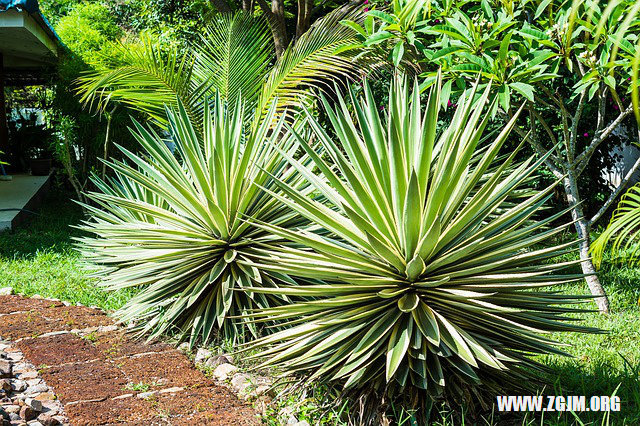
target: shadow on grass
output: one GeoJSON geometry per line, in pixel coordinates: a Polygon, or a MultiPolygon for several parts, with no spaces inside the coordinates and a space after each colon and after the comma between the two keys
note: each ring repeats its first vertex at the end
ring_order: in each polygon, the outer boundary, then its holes
{"type": "Polygon", "coordinates": [[[72,201],[70,193],[57,190],[52,190],[46,198],[39,210],[29,217],[14,230],[0,232],[0,258],[11,259],[25,258],[44,250],[56,253],[67,251],[71,249],[73,244],[72,238],[82,233],[70,226],[80,224],[83,217],[82,209],[72,201]]]}
{"type": "MultiPolygon", "coordinates": [[[[548,394],[568,396],[573,395],[585,395],[588,408],[590,396],[610,396],[617,395],[620,399],[620,412],[610,412],[610,425],[623,424],[636,425],[640,424],[640,363],[629,362],[620,355],[624,366],[623,368],[617,368],[607,363],[591,362],[588,368],[571,359],[560,360],[547,363],[555,382],[553,389],[547,389],[545,393],[548,394]]],[[[595,422],[600,424],[605,414],[601,412],[576,413],[583,423],[595,422]]],[[[547,413],[547,418],[562,418],[572,425],[575,418],[571,413],[555,414],[547,413]]]]}

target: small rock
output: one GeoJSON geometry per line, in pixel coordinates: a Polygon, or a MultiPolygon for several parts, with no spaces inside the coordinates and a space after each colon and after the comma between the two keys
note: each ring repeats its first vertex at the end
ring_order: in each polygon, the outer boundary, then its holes
{"type": "Polygon", "coordinates": [[[8,405],[4,407],[3,407],[7,413],[11,414],[12,413],[18,414],[20,411],[20,406],[18,405],[8,405]]]}
{"type": "Polygon", "coordinates": [[[287,420],[287,426],[291,426],[299,424],[298,423],[298,421],[296,417],[294,416],[289,416],[287,420]]]}
{"type": "Polygon", "coordinates": [[[120,395],[111,399],[115,400],[124,399],[129,398],[134,396],[134,394],[133,393],[130,393],[126,394],[120,395]]]}
{"type": "Polygon", "coordinates": [[[19,414],[20,418],[26,421],[28,421],[32,420],[36,418],[36,413],[30,406],[24,405],[21,409],[19,414]]]}
{"type": "Polygon", "coordinates": [[[0,296],[8,296],[13,294],[14,292],[13,288],[11,287],[2,287],[4,288],[0,288],[0,296]]]}
{"type": "Polygon", "coordinates": [[[12,387],[11,383],[9,379],[0,379],[0,389],[5,390],[3,391],[8,392],[12,391],[12,387]]]}
{"type": "Polygon", "coordinates": [[[252,385],[251,376],[243,373],[238,373],[240,374],[235,374],[231,380],[231,385],[234,390],[238,393],[244,393],[247,388],[252,385]]]}
{"type": "Polygon", "coordinates": [[[13,362],[18,362],[22,361],[24,357],[23,357],[22,353],[18,352],[13,352],[8,354],[7,353],[6,359],[7,359],[13,362]]]}
{"type": "Polygon", "coordinates": [[[50,389],[48,387],[46,384],[42,383],[42,384],[27,388],[25,392],[28,395],[32,395],[41,393],[46,392],[50,389]]]}
{"type": "Polygon", "coordinates": [[[36,396],[35,399],[42,402],[45,401],[52,401],[56,399],[56,397],[53,393],[47,392],[43,392],[36,396]]]}
{"type": "Polygon", "coordinates": [[[42,412],[42,402],[36,399],[32,398],[26,398],[25,401],[24,401],[26,405],[30,407],[34,410],[38,412],[42,412]]]}
{"type": "Polygon", "coordinates": [[[203,348],[199,348],[196,353],[194,361],[197,364],[202,363],[206,360],[212,356],[212,352],[210,350],[203,348]]]}
{"type": "Polygon", "coordinates": [[[67,307],[71,306],[71,303],[66,301],[62,301],[61,303],[65,306],[67,307]]]}
{"type": "Polygon", "coordinates": [[[294,426],[310,426],[308,422],[305,420],[297,422],[294,426]]]}
{"type": "Polygon", "coordinates": [[[257,386],[253,393],[254,393],[256,397],[263,396],[261,395],[269,394],[271,390],[271,386],[269,385],[260,385],[258,386],[257,386]]]}
{"type": "Polygon", "coordinates": [[[159,393],[163,394],[168,393],[175,393],[183,391],[185,389],[182,387],[170,387],[172,388],[167,388],[159,391],[159,393]]]}
{"type": "Polygon", "coordinates": [[[56,426],[61,424],[55,417],[47,413],[44,413],[39,416],[38,417],[38,421],[44,426],[56,426]]]}
{"type": "Polygon", "coordinates": [[[119,328],[115,325],[110,325],[108,326],[100,326],[97,331],[100,333],[103,333],[117,331],[118,329],[119,328]]]}
{"type": "Polygon", "coordinates": [[[169,379],[167,378],[160,378],[154,383],[158,386],[163,386],[168,384],[169,383],[169,379]]]}
{"type": "Polygon", "coordinates": [[[184,353],[186,353],[190,351],[190,346],[188,342],[183,342],[178,346],[178,350],[179,350],[184,353]]]}
{"type": "Polygon", "coordinates": [[[31,370],[33,371],[26,371],[21,373],[17,373],[16,376],[22,380],[34,379],[38,377],[38,373],[39,372],[31,370]]]}
{"type": "Polygon", "coordinates": [[[19,415],[19,413],[11,413],[10,412],[9,417],[12,422],[19,422],[21,419],[19,415]]]}
{"type": "Polygon", "coordinates": [[[158,392],[154,391],[149,391],[147,392],[139,393],[137,396],[138,398],[143,399],[148,399],[152,396],[158,392]]]}
{"type": "Polygon", "coordinates": [[[30,421],[32,422],[28,422],[27,426],[44,426],[38,421],[30,421]]]}
{"type": "Polygon", "coordinates": [[[226,355],[215,355],[205,361],[204,364],[207,367],[214,369],[218,366],[225,363],[232,364],[233,361],[231,357],[226,355]]]}
{"type": "Polygon", "coordinates": [[[214,371],[213,374],[215,378],[221,381],[226,381],[230,374],[231,374],[238,370],[239,369],[235,366],[231,364],[227,363],[219,365],[214,371]]]}
{"type": "Polygon", "coordinates": [[[44,299],[44,297],[38,294],[34,294],[34,295],[30,297],[33,299],[40,300],[44,299]]]}
{"type": "Polygon", "coordinates": [[[12,366],[9,362],[2,360],[0,360],[0,378],[7,378],[11,377],[12,370],[12,366]]]}
{"type": "Polygon", "coordinates": [[[16,379],[14,380],[13,380],[11,385],[14,392],[21,392],[27,389],[27,384],[24,380],[20,380],[16,379]]]}

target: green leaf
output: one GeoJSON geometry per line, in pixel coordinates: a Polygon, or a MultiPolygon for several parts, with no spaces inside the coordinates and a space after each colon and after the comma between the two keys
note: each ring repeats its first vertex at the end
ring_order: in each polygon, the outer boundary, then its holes
{"type": "Polygon", "coordinates": [[[402,40],[397,42],[393,49],[391,53],[391,57],[393,64],[397,67],[401,61],[403,57],[404,51],[404,43],[402,40]]]}

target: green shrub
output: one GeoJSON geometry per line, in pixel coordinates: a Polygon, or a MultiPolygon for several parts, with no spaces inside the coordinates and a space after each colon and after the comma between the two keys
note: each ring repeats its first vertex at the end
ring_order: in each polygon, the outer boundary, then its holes
{"type": "MultiPolygon", "coordinates": [[[[286,182],[278,180],[279,193],[270,189],[270,194],[332,235],[320,235],[307,230],[291,230],[271,224],[257,224],[264,230],[308,248],[282,247],[277,259],[252,263],[254,267],[305,279],[321,280],[324,284],[255,289],[266,294],[308,297],[312,299],[256,312],[255,318],[289,320],[291,327],[254,341],[250,348],[263,348],[264,365],[276,365],[288,373],[302,373],[306,380],[343,386],[347,395],[377,394],[370,402],[385,396],[405,398],[405,407],[425,408],[438,397],[477,402],[493,395],[526,388],[538,376],[529,370],[539,368],[529,355],[563,353],[543,333],[585,330],[567,321],[563,314],[578,310],[559,305],[579,303],[579,298],[539,289],[581,279],[562,271],[570,264],[551,264],[548,260],[575,249],[575,242],[540,249],[538,245],[567,227],[548,228],[560,215],[532,221],[553,188],[534,193],[515,205],[509,200],[536,170],[545,158],[512,165],[515,151],[503,158],[498,154],[516,119],[511,120],[498,136],[479,147],[483,131],[490,118],[484,109],[490,89],[479,95],[474,89],[462,95],[450,126],[436,138],[440,87],[432,92],[423,115],[417,83],[411,92],[407,83],[399,79],[392,85],[384,118],[365,86],[365,99],[353,102],[355,122],[341,96],[335,110],[325,99],[324,106],[338,140],[332,140],[308,111],[305,118],[313,129],[313,137],[296,134],[307,155],[314,160],[313,167],[302,164],[286,153],[282,154],[328,202],[312,200],[286,182]]],[[[364,408],[364,414],[375,414],[377,407],[364,408]]]]}
{"type": "MultiPolygon", "coordinates": [[[[275,287],[292,281],[285,275],[275,272],[266,273],[247,263],[256,262],[282,243],[279,239],[246,221],[250,219],[288,228],[301,226],[306,222],[275,199],[265,194],[261,187],[274,189],[270,174],[279,175],[293,185],[300,179],[293,169],[284,170],[285,162],[269,142],[274,140],[282,129],[283,121],[274,121],[275,105],[260,126],[249,133],[243,123],[244,112],[241,102],[230,112],[218,97],[212,110],[205,108],[201,134],[191,122],[184,108],[168,113],[171,140],[177,147],[174,154],[160,135],[137,124],[135,135],[146,155],[137,155],[122,148],[126,162],[116,161],[108,163],[117,178],[103,181],[94,176],[93,180],[99,191],[86,194],[97,206],[84,206],[95,216],[83,228],[95,236],[81,239],[79,248],[107,289],[137,287],[141,290],[118,313],[123,322],[136,321],[141,333],[149,333],[150,339],[163,333],[174,334],[181,339],[189,339],[190,343],[210,341],[221,329],[223,338],[234,341],[243,339],[246,330],[230,317],[245,314],[252,309],[272,306],[281,297],[240,291],[255,286],[275,287]]],[[[283,150],[296,150],[296,144],[292,137],[280,141],[283,150]]],[[[255,335],[255,325],[246,323],[246,328],[255,335]]]]}

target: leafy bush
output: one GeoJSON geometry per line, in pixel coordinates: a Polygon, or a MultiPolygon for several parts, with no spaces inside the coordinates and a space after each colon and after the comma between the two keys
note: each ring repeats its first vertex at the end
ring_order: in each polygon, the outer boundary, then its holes
{"type": "MultiPolygon", "coordinates": [[[[536,221],[532,220],[553,190],[535,191],[517,205],[508,200],[537,169],[544,159],[511,165],[515,152],[500,158],[499,151],[514,124],[516,117],[487,145],[478,146],[489,117],[484,113],[490,88],[480,95],[473,89],[462,94],[451,124],[436,138],[440,87],[432,91],[423,115],[417,82],[411,92],[407,83],[398,79],[391,88],[387,110],[382,118],[367,86],[364,99],[354,100],[355,122],[341,96],[335,109],[325,99],[324,106],[338,140],[332,140],[307,110],[305,119],[313,129],[313,138],[295,133],[314,166],[307,166],[286,153],[282,154],[328,203],[312,200],[282,179],[276,180],[280,192],[270,189],[270,194],[310,221],[331,232],[329,236],[267,224],[255,225],[313,251],[294,246],[281,247],[276,258],[251,263],[254,267],[305,279],[322,280],[322,284],[253,289],[259,293],[305,297],[313,299],[264,310],[253,315],[258,319],[289,320],[292,327],[256,340],[250,348],[263,348],[264,365],[276,365],[290,373],[303,373],[306,380],[343,385],[347,395],[379,394],[405,398],[407,406],[424,407],[439,396],[478,401],[499,393],[526,388],[536,377],[530,370],[540,367],[529,355],[561,352],[541,333],[585,330],[568,322],[564,314],[578,309],[558,305],[578,303],[579,298],[539,289],[581,279],[562,270],[575,262],[556,264],[548,260],[575,249],[576,242],[541,248],[537,245],[564,230],[569,225],[548,228],[559,214],[536,221]]],[[[375,413],[376,408],[366,407],[364,413],[375,413]]]]}
{"type": "MultiPolygon", "coordinates": [[[[146,153],[145,157],[122,149],[127,162],[113,161],[108,164],[117,177],[104,181],[94,176],[93,181],[100,191],[86,194],[97,206],[84,205],[94,216],[83,228],[94,236],[81,239],[80,249],[102,280],[102,285],[111,290],[136,286],[140,291],[117,313],[124,322],[135,321],[141,333],[149,333],[151,338],[164,333],[172,334],[191,343],[210,341],[222,329],[222,337],[232,341],[241,340],[246,336],[243,324],[228,318],[248,313],[251,309],[270,307],[281,297],[243,291],[255,286],[276,287],[293,281],[279,272],[265,272],[248,264],[257,262],[284,242],[246,221],[250,219],[286,228],[301,226],[306,221],[275,199],[266,195],[260,187],[275,189],[270,174],[278,175],[294,187],[300,179],[293,169],[285,169],[286,163],[271,144],[281,132],[284,120],[274,121],[275,106],[271,108],[262,123],[251,132],[246,130],[242,102],[229,111],[218,97],[212,110],[205,107],[202,138],[183,107],[167,114],[175,154],[158,134],[137,124],[135,136],[146,153]]],[[[296,141],[292,137],[279,140],[280,149],[296,151],[296,141]]],[[[248,330],[255,335],[255,325],[244,322],[248,330]]]]}

